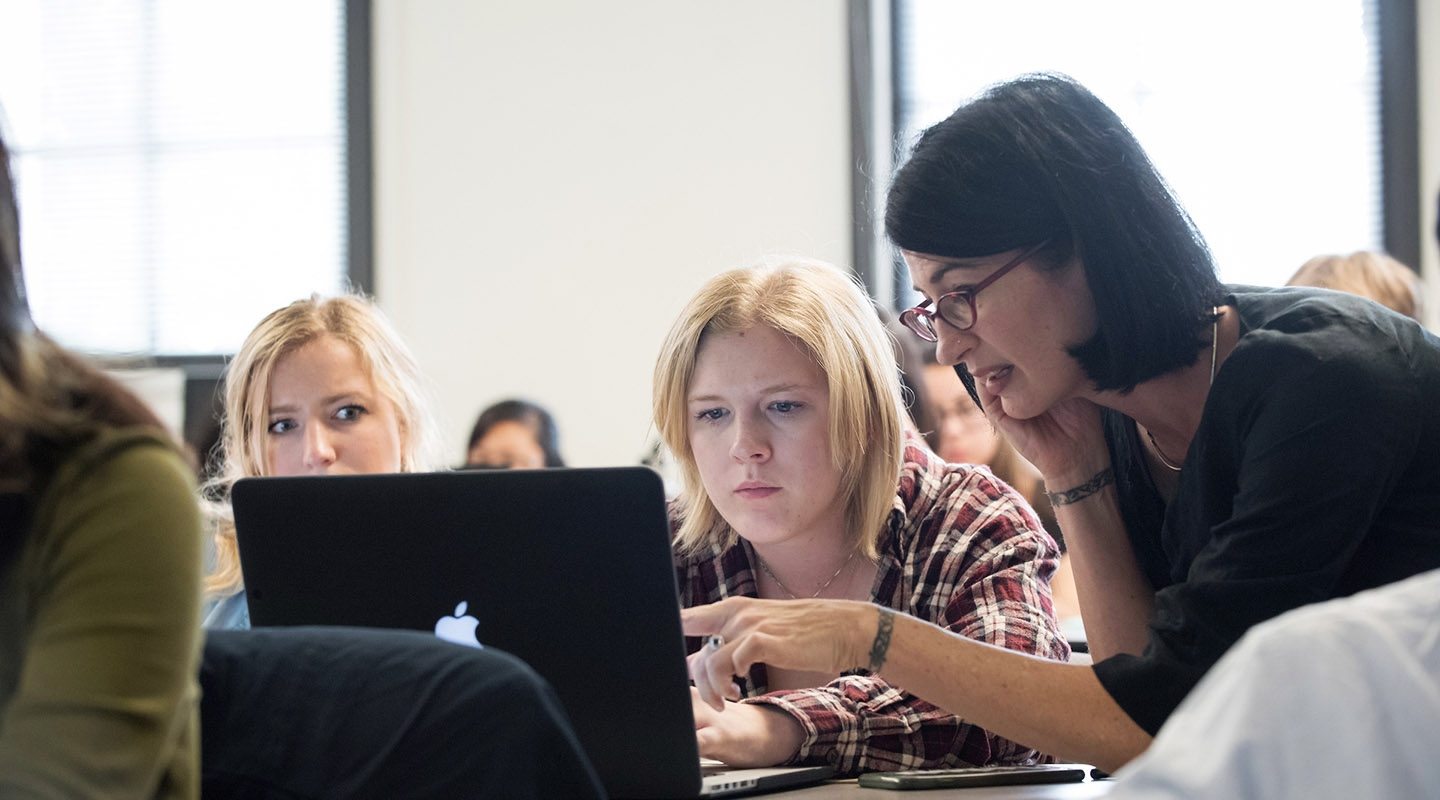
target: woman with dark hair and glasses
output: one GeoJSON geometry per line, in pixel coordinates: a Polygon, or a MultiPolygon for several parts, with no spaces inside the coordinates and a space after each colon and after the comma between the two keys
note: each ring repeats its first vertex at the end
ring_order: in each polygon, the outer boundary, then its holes
{"type": "Polygon", "coordinates": [[[953,365],[989,418],[1042,473],[1072,560],[1093,666],[1047,662],[965,640],[922,621],[862,603],[793,603],[755,614],[754,600],[735,599],[685,612],[687,632],[724,638],[691,664],[700,694],[714,703],[731,690],[731,675],[759,662],[792,669],[867,667],[894,684],[994,732],[1066,759],[1116,769],[1139,753],[1203,674],[1254,624],[1299,606],[1399,580],[1440,563],[1440,341],[1413,322],[1359,299],[1333,293],[1221,285],[1204,241],[1128,129],[1104,103],[1064,76],[1038,75],[995,86],[923,134],[890,189],[886,225],[927,302],[904,316],[910,329],[936,343],[938,361],[953,365]]]}

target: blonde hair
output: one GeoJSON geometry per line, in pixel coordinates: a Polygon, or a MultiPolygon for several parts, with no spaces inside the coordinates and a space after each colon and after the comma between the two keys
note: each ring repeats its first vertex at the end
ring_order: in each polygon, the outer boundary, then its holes
{"type": "Polygon", "coordinates": [[[733,547],[739,535],[722,517],[705,492],[689,438],[688,393],[701,343],[708,334],[736,332],[766,324],[802,344],[827,376],[830,414],[828,429],[832,456],[841,471],[840,489],[846,498],[845,521],[855,547],[871,558],[877,557],[877,542],[893,504],[903,456],[902,402],[894,346],[868,296],[851,277],[825,262],[790,259],[729,271],[709,280],[684,309],[667,336],[655,367],[653,387],[654,421],[682,476],[682,488],[676,500],[681,521],[676,540],[682,553],[694,553],[709,547],[733,547]]]}
{"type": "Polygon", "coordinates": [[[1359,251],[1348,255],[1321,255],[1306,261],[1286,284],[1290,286],[1309,286],[1350,293],[1374,300],[1397,312],[1418,320],[1423,315],[1419,278],[1415,272],[1397,260],[1385,254],[1371,251],[1359,251]]]}
{"type": "Polygon", "coordinates": [[[224,413],[219,443],[220,461],[216,476],[205,483],[203,493],[208,511],[215,520],[216,562],[204,585],[209,596],[224,596],[241,590],[243,583],[229,498],[230,487],[241,478],[269,475],[266,445],[270,383],[275,366],[286,355],[325,334],[352,346],[379,392],[394,407],[401,433],[401,472],[420,472],[434,469],[440,464],[436,428],[418,365],[382,312],[368,299],[355,293],[326,298],[315,294],[270,313],[251,332],[227,369],[224,387],[224,413]]]}

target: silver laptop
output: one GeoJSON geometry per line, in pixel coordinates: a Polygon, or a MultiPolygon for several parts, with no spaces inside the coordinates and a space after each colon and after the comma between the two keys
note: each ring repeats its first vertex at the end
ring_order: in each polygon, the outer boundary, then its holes
{"type": "Polygon", "coordinates": [[[703,770],[697,748],[662,482],[648,467],[619,468],[449,472],[421,474],[247,479],[236,482],[232,496],[251,619],[253,625],[347,625],[417,629],[474,646],[494,646],[524,659],[555,688],[586,751],[610,796],[640,798],[715,796],[764,792],[820,781],[832,775],[829,767],[703,770]]]}

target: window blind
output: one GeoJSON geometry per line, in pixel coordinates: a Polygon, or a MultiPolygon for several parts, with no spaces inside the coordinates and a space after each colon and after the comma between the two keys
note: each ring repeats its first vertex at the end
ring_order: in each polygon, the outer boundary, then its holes
{"type": "Polygon", "coordinates": [[[130,354],[191,356],[231,353],[266,312],[312,292],[332,293],[345,286],[347,273],[345,22],[344,2],[168,0],[0,0],[0,103],[16,170],[27,286],[36,322],[67,346],[104,355],[130,354]]]}

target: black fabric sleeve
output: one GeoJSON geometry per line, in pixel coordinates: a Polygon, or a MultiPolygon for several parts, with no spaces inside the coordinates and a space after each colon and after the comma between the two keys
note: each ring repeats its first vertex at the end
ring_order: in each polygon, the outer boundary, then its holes
{"type": "Polygon", "coordinates": [[[1141,727],[1154,734],[1200,678],[1249,627],[1292,608],[1334,597],[1415,452],[1421,410],[1416,380],[1400,347],[1338,315],[1298,320],[1294,330],[1256,332],[1234,351],[1217,380],[1190,455],[1195,472],[1185,476],[1169,510],[1162,543],[1173,563],[1189,565],[1180,580],[1158,591],[1149,645],[1142,656],[1117,656],[1095,664],[1095,672],[1107,690],[1141,727]]]}

